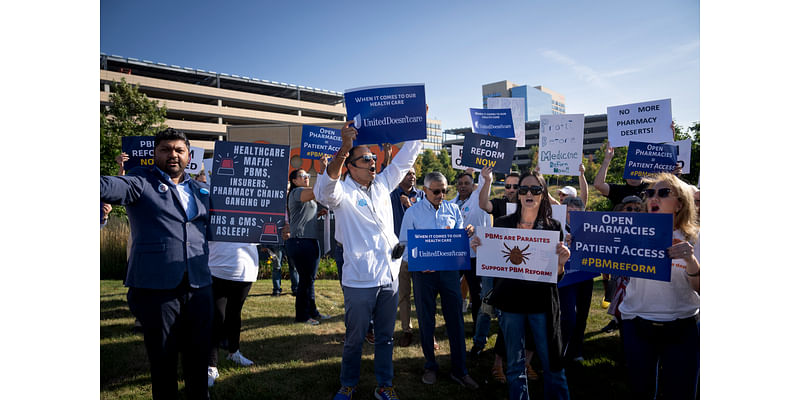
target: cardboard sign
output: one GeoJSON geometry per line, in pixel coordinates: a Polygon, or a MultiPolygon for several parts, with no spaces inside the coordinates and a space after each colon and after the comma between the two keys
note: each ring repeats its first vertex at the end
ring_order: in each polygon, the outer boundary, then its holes
{"type": "Polygon", "coordinates": [[[185,169],[185,173],[196,174],[201,172],[203,166],[202,162],[204,153],[204,148],[198,147],[190,146],[190,159],[185,169]]]}
{"type": "Polygon", "coordinates": [[[302,125],[301,149],[300,158],[317,160],[325,156],[333,156],[340,148],[342,143],[341,130],[309,125],[302,125]]]}
{"type": "Polygon", "coordinates": [[[428,229],[424,230],[408,230],[408,271],[417,271],[432,270],[436,271],[467,270],[471,268],[470,262],[469,239],[465,230],[461,229],[428,229]]]}
{"type": "Polygon", "coordinates": [[[692,139],[685,139],[679,141],[673,142],[669,142],[666,144],[677,146],[677,164],[681,166],[682,170],[682,174],[691,174],[691,153],[692,139]]]}
{"type": "Polygon", "coordinates": [[[411,85],[388,85],[349,89],[344,92],[344,97],[348,120],[354,120],[353,125],[359,133],[353,145],[371,144],[396,143],[427,138],[425,89],[423,84],[413,84],[411,85]]]}
{"type": "Polygon", "coordinates": [[[517,141],[516,147],[526,147],[525,142],[525,113],[526,109],[525,98],[503,97],[491,97],[487,99],[487,108],[492,109],[511,109],[512,120],[514,129],[514,136],[517,141]]]}
{"type": "Polygon", "coordinates": [[[633,141],[629,143],[628,150],[623,177],[625,179],[639,179],[654,175],[660,172],[669,172],[673,171],[676,165],[676,159],[677,147],[669,144],[660,144],[637,142],[633,141]]]}
{"type": "Polygon", "coordinates": [[[209,240],[231,242],[274,244],[282,243],[281,230],[284,224],[286,204],[289,158],[289,147],[284,145],[216,141],[213,161],[210,203],[211,221],[209,229],[210,235],[209,240]]]}
{"type": "Polygon", "coordinates": [[[482,245],[477,248],[476,257],[476,275],[481,276],[507,278],[550,283],[556,283],[558,272],[558,258],[556,252],[556,247],[559,242],[559,231],[554,231],[523,229],[476,227],[475,233],[480,239],[482,245]]]}
{"type": "Polygon", "coordinates": [[[670,142],[674,140],[672,129],[671,99],[664,99],[639,103],[607,107],[608,129],[608,139],[611,146],[616,147],[626,147],[630,141],[657,143],[670,142]]]}
{"type": "MultiPolygon", "coordinates": [[[[515,138],[515,135],[511,110],[507,108],[503,109],[482,109],[470,108],[470,112],[472,123],[472,131],[475,133],[484,134],[506,138],[515,138]]],[[[516,138],[515,143],[516,146],[516,138]]]]}
{"type": "Polygon", "coordinates": [[[514,154],[516,148],[514,139],[510,139],[473,133],[465,133],[464,140],[461,163],[463,166],[475,168],[479,170],[486,166],[492,167],[494,172],[505,173],[510,172],[514,154]]]}
{"type": "Polygon", "coordinates": [[[542,174],[555,175],[578,176],[582,158],[583,146],[584,114],[566,114],[564,115],[540,115],[540,127],[538,157],[538,165],[542,174]]]}
{"type": "Polygon", "coordinates": [[[451,159],[451,164],[452,168],[461,170],[465,170],[471,167],[469,167],[462,165],[462,161],[463,145],[451,145],[452,150],[451,159]]]}
{"type": "Polygon", "coordinates": [[[572,237],[570,262],[573,268],[589,272],[614,274],[663,281],[670,281],[671,271],[671,261],[667,254],[667,248],[672,245],[672,232],[673,216],[668,214],[629,213],[615,212],[576,212],[570,214],[572,237]]]}
{"type": "Polygon", "coordinates": [[[123,136],[121,139],[121,150],[129,156],[129,160],[123,163],[123,168],[127,171],[140,166],[154,166],[154,136],[123,136]]]}

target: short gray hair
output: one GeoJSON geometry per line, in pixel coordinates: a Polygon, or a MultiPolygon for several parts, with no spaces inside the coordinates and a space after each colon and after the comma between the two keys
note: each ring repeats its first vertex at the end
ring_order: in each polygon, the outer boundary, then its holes
{"type": "Polygon", "coordinates": [[[447,185],[447,181],[445,176],[440,172],[436,171],[434,171],[427,174],[426,175],[424,179],[424,186],[428,188],[430,188],[430,184],[434,182],[442,182],[446,185],[447,185]]]}

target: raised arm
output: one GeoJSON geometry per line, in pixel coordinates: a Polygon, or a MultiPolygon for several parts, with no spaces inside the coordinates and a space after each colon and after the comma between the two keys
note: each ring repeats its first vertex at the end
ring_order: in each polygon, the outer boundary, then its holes
{"type": "Polygon", "coordinates": [[[585,207],[588,205],[588,183],[586,179],[584,174],[585,170],[583,163],[581,163],[579,167],[579,185],[580,193],[579,195],[585,207]]]}
{"type": "Polygon", "coordinates": [[[489,194],[492,182],[492,168],[487,166],[481,169],[481,176],[485,181],[483,186],[479,188],[479,205],[481,209],[488,213],[491,213],[493,209],[492,203],[489,200],[489,194]]]}
{"type": "Polygon", "coordinates": [[[614,151],[613,147],[608,143],[605,152],[603,161],[600,166],[597,174],[595,178],[593,186],[604,196],[608,196],[610,189],[610,185],[605,182],[607,171],[609,167],[611,161],[614,155],[614,151]]]}

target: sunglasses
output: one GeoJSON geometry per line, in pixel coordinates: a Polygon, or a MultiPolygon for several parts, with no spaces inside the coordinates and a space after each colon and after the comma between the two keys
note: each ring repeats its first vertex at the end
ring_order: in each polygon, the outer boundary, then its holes
{"type": "Polygon", "coordinates": [[[519,191],[518,193],[523,196],[528,194],[529,190],[533,195],[538,195],[542,193],[543,191],[543,187],[534,185],[535,186],[519,186],[519,191]]]}
{"type": "Polygon", "coordinates": [[[309,174],[305,173],[302,173],[298,174],[298,177],[301,178],[306,179],[304,178],[309,178],[310,176],[309,174]]]}
{"type": "Polygon", "coordinates": [[[377,161],[377,155],[371,154],[365,154],[363,156],[353,160],[353,162],[354,162],[360,159],[366,161],[366,162],[373,161],[377,161]]]}
{"type": "Polygon", "coordinates": [[[506,184],[505,187],[507,189],[518,189],[520,186],[517,184],[506,184]]]}
{"type": "MultiPolygon", "coordinates": [[[[666,187],[668,188],[662,188],[657,191],[657,193],[658,197],[663,198],[664,198],[668,197],[671,192],[671,188],[666,187]]],[[[646,189],[644,192],[647,198],[651,198],[655,196],[656,194],[656,190],[654,189],[646,189]]]]}
{"type": "Polygon", "coordinates": [[[642,210],[638,207],[634,207],[628,206],[629,207],[625,207],[625,210],[629,212],[639,212],[642,210]]]}
{"type": "Polygon", "coordinates": [[[427,189],[435,196],[437,196],[441,194],[442,193],[446,193],[448,189],[446,188],[444,189],[427,189]]]}

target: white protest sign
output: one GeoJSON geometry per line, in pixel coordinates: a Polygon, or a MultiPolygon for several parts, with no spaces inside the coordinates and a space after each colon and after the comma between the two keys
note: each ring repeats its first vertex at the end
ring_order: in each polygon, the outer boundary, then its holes
{"type": "Polygon", "coordinates": [[[465,170],[471,167],[461,165],[463,149],[463,145],[456,145],[452,145],[451,164],[452,168],[461,170],[465,170]]]}
{"type": "Polygon", "coordinates": [[[525,98],[496,97],[487,98],[487,109],[502,109],[506,108],[511,109],[512,119],[515,136],[517,142],[516,147],[525,147],[525,98]]]}
{"type": "Polygon", "coordinates": [[[561,223],[562,231],[565,237],[567,233],[566,230],[567,221],[566,220],[567,210],[566,205],[560,204],[562,205],[551,205],[552,213],[552,218],[559,221],[561,223]]]}
{"type": "Polygon", "coordinates": [[[562,115],[540,115],[540,121],[538,159],[538,164],[541,174],[579,176],[579,167],[582,161],[584,122],[584,114],[564,114],[562,115]]]}
{"type": "Polygon", "coordinates": [[[673,142],[667,143],[678,147],[677,162],[682,168],[682,174],[690,174],[691,156],[691,149],[692,141],[691,138],[673,142]]]}
{"type": "Polygon", "coordinates": [[[190,146],[190,160],[185,169],[185,173],[195,174],[199,173],[202,168],[202,162],[204,153],[204,149],[202,147],[198,147],[190,146]]]}
{"type": "Polygon", "coordinates": [[[556,283],[558,272],[558,258],[556,252],[556,247],[559,241],[560,232],[556,231],[521,229],[480,227],[476,227],[475,233],[480,239],[482,245],[477,248],[476,257],[476,272],[478,276],[484,276],[517,279],[549,283],[556,283]]]}
{"type": "Polygon", "coordinates": [[[607,108],[608,138],[611,147],[625,147],[631,141],[658,143],[670,142],[674,140],[672,129],[671,99],[665,99],[610,107],[607,108]]]}
{"type": "Polygon", "coordinates": [[[213,166],[213,158],[203,159],[203,164],[204,172],[206,176],[207,182],[210,186],[212,170],[213,166]]]}

